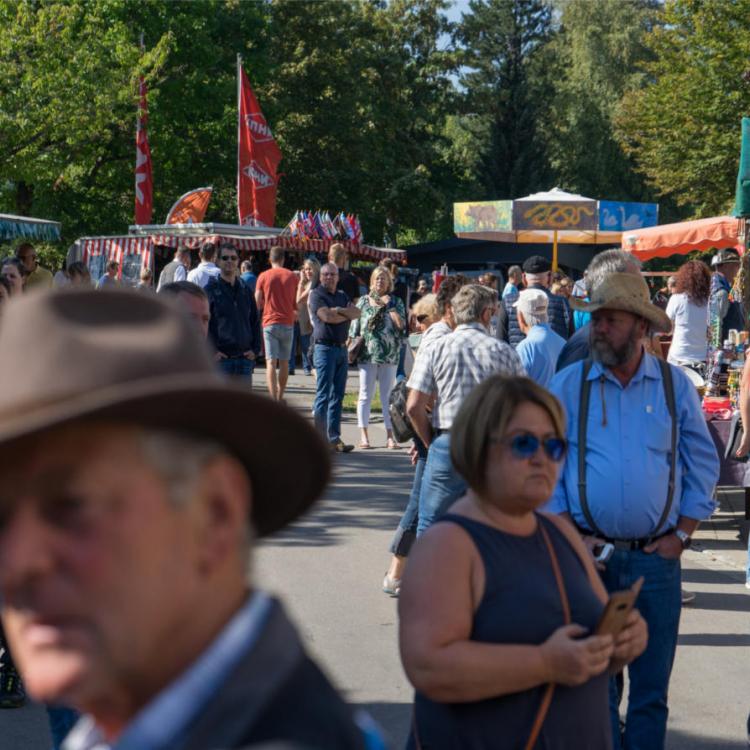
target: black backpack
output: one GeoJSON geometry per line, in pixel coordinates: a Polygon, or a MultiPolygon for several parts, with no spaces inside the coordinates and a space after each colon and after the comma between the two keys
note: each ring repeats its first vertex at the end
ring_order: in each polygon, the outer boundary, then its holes
{"type": "Polygon", "coordinates": [[[415,437],[415,433],[412,425],[406,413],[406,406],[408,394],[408,389],[406,384],[406,380],[402,380],[393,387],[390,395],[388,408],[391,419],[394,438],[399,443],[405,442],[415,437]]]}

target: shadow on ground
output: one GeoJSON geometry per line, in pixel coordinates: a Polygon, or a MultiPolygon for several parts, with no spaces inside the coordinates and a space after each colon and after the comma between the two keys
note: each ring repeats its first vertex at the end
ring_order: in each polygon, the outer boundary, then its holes
{"type": "MultiPolygon", "coordinates": [[[[747,750],[747,742],[743,740],[739,740],[722,739],[705,735],[700,735],[674,730],[669,730],[667,738],[667,750],[747,750]]],[[[738,733],[744,733],[744,728],[738,727],[738,733]]]]}
{"type": "Polygon", "coordinates": [[[334,465],[334,476],[322,499],[298,522],[263,541],[265,545],[284,546],[305,546],[316,547],[337,544],[353,530],[365,528],[379,530],[396,530],[410,493],[414,470],[405,451],[355,451],[349,454],[337,456],[334,465]],[[361,489],[364,478],[369,492],[365,496],[361,489]]]}

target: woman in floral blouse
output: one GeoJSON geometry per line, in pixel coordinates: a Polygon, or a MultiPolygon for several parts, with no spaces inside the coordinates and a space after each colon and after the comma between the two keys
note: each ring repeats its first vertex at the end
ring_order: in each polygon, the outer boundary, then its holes
{"type": "Polygon", "coordinates": [[[350,338],[363,335],[363,344],[358,359],[360,385],[357,409],[358,422],[361,432],[360,448],[370,448],[368,429],[371,404],[377,383],[379,387],[384,422],[387,435],[387,447],[393,449],[400,447],[394,440],[388,407],[389,397],[395,381],[401,345],[406,333],[405,327],[406,315],[403,302],[392,293],[393,282],[387,269],[379,267],[372,272],[369,293],[358,300],[357,305],[361,311],[361,317],[353,321],[350,328],[350,338]]]}

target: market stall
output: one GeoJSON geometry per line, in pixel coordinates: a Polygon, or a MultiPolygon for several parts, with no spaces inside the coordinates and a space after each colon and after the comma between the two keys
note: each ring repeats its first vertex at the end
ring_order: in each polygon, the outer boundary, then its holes
{"type": "MultiPolygon", "coordinates": [[[[243,260],[253,253],[267,252],[275,245],[303,255],[312,253],[325,254],[336,240],[306,239],[283,234],[281,229],[259,229],[232,225],[212,224],[133,226],[128,235],[118,236],[83,237],[76,241],[68,256],[68,262],[83,261],[89,268],[92,278],[96,279],[103,275],[107,261],[116,260],[120,266],[120,281],[132,285],[137,284],[142,268],[150,268],[157,277],[160,267],[171,259],[176,249],[182,247],[197,251],[204,242],[231,242],[237,247],[243,260]]],[[[402,250],[376,247],[353,241],[341,241],[353,259],[359,258],[377,261],[390,257],[401,263],[406,262],[406,253],[402,250]]]]}
{"type": "Polygon", "coordinates": [[[684,255],[696,250],[722,249],[733,248],[741,254],[744,250],[744,241],[741,235],[741,220],[730,216],[722,216],[662,225],[622,233],[622,249],[631,253],[642,261],[679,255],[684,255]]]}

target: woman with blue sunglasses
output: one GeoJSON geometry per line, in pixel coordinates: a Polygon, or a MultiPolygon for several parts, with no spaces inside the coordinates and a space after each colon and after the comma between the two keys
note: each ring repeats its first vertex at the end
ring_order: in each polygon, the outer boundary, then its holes
{"type": "Polygon", "coordinates": [[[427,748],[608,750],[612,745],[608,703],[608,676],[643,652],[648,638],[644,620],[635,609],[617,638],[593,634],[608,597],[590,557],[573,527],[563,520],[538,511],[551,497],[566,450],[564,413],[557,399],[530,379],[495,376],[480,384],[465,401],[451,429],[451,458],[471,489],[416,544],[403,580],[399,605],[401,654],[404,668],[416,691],[410,747],[427,748]]]}

